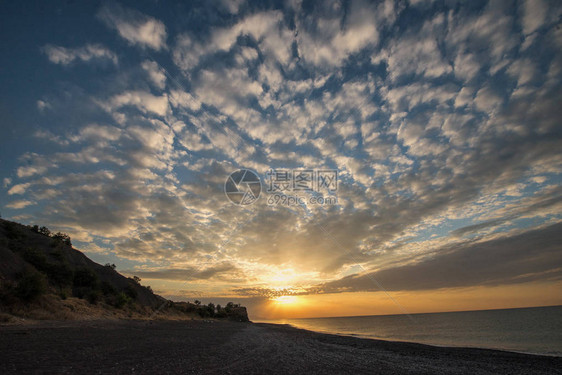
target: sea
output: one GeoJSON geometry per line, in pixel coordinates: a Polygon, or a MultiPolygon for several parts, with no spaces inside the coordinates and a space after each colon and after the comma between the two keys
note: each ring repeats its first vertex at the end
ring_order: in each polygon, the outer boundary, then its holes
{"type": "Polygon", "coordinates": [[[286,319],[262,322],[282,324],[288,324],[295,327],[318,332],[367,338],[420,343],[438,346],[489,348],[525,353],[558,356],[562,356],[562,306],[550,306],[548,307],[538,307],[454,312],[390,315],[293,319],[286,319]]]}

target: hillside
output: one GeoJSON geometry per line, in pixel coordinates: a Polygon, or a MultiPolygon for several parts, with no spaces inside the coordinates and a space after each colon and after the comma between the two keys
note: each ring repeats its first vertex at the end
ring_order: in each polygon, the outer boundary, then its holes
{"type": "Polygon", "coordinates": [[[4,320],[8,320],[12,317],[23,317],[35,319],[84,319],[113,317],[122,318],[162,318],[179,319],[203,317],[224,318],[241,321],[248,321],[246,308],[229,303],[225,308],[217,308],[211,304],[206,306],[185,302],[173,302],[153,293],[150,287],[142,286],[138,279],[125,277],[119,273],[110,265],[101,265],[91,260],[81,252],[72,247],[70,237],[62,233],[51,234],[46,227],[29,227],[21,224],[0,219],[0,313],[4,313],[4,320]]]}

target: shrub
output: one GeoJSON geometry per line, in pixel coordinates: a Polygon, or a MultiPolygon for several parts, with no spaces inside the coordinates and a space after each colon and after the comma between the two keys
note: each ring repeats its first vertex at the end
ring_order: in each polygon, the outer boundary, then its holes
{"type": "Polygon", "coordinates": [[[113,285],[106,281],[103,281],[101,284],[100,288],[102,293],[107,296],[108,295],[116,295],[117,293],[117,292],[113,285]]]}
{"type": "Polygon", "coordinates": [[[136,299],[138,295],[138,293],[136,289],[131,285],[127,285],[124,289],[124,293],[129,297],[132,299],[136,299]]]}
{"type": "Polygon", "coordinates": [[[21,276],[18,282],[16,289],[16,293],[17,297],[27,302],[34,300],[46,292],[46,283],[43,275],[37,272],[28,271],[21,276]]]}
{"type": "Polygon", "coordinates": [[[20,238],[21,234],[15,223],[9,222],[5,222],[5,228],[8,239],[16,239],[20,238]]]}
{"type": "Polygon", "coordinates": [[[39,228],[38,232],[43,235],[48,236],[52,235],[51,234],[50,230],[47,227],[43,226],[39,228]]]}
{"type": "Polygon", "coordinates": [[[90,287],[80,287],[74,286],[72,289],[72,294],[74,297],[82,299],[86,297],[88,293],[92,290],[90,287]]]}
{"type": "Polygon", "coordinates": [[[121,292],[122,293],[117,294],[114,298],[109,301],[110,304],[117,308],[121,308],[128,303],[132,301],[131,300],[125,293],[121,292]]]}
{"type": "Polygon", "coordinates": [[[189,313],[197,311],[197,307],[193,304],[188,302],[187,303],[184,309],[184,312],[189,313]]]}
{"type": "Polygon", "coordinates": [[[7,241],[7,245],[9,249],[16,253],[21,254],[23,254],[27,248],[23,245],[22,241],[11,239],[7,241]]]}
{"type": "Polygon", "coordinates": [[[72,269],[66,264],[62,263],[63,264],[49,264],[46,270],[48,276],[50,281],[54,284],[62,288],[64,286],[69,286],[73,284],[74,277],[74,273],[72,269]]]}
{"type": "Polygon", "coordinates": [[[97,287],[98,281],[98,277],[95,272],[88,268],[83,267],[76,270],[74,274],[73,282],[74,286],[81,287],[93,287],[93,288],[97,287]]]}
{"type": "Polygon", "coordinates": [[[86,298],[90,304],[97,304],[101,296],[100,292],[96,290],[91,290],[87,293],[86,298]]]}
{"type": "Polygon", "coordinates": [[[226,318],[228,314],[227,313],[225,309],[221,307],[220,303],[219,305],[216,306],[216,310],[215,317],[220,318],[226,318]]]}
{"type": "Polygon", "coordinates": [[[16,287],[16,283],[9,281],[0,279],[0,306],[8,306],[13,304],[17,302],[17,299],[15,291],[16,287]]]}
{"type": "Polygon", "coordinates": [[[207,306],[202,306],[204,307],[200,307],[197,312],[201,318],[204,318],[209,316],[209,313],[206,307],[207,306]]]}
{"type": "Polygon", "coordinates": [[[41,271],[46,270],[48,266],[46,256],[41,252],[35,249],[31,248],[27,248],[23,253],[23,257],[27,262],[31,264],[36,268],[41,271]]]}

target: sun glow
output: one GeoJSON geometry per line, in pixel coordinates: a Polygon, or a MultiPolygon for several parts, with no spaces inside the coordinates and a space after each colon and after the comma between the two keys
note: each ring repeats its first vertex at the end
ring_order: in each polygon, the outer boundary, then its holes
{"type": "Polygon", "coordinates": [[[277,269],[268,276],[266,280],[267,284],[277,289],[280,289],[292,284],[293,284],[298,280],[301,275],[292,268],[287,268],[283,269],[277,269]]]}
{"type": "Polygon", "coordinates": [[[294,296],[289,295],[285,296],[280,296],[272,299],[277,304],[287,305],[291,304],[295,304],[299,302],[299,300],[297,296],[294,296]]]}

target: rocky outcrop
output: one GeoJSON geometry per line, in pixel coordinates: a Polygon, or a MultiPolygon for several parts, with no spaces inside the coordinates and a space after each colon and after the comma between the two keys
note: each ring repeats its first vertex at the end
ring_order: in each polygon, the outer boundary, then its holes
{"type": "Polygon", "coordinates": [[[246,307],[240,306],[238,307],[234,307],[229,311],[228,316],[229,320],[243,322],[249,322],[249,320],[246,307]]]}

